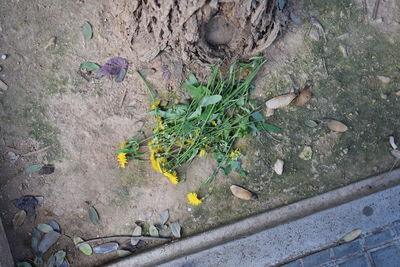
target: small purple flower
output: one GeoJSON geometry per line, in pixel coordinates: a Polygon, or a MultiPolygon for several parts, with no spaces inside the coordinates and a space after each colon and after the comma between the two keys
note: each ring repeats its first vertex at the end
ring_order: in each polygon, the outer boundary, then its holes
{"type": "Polygon", "coordinates": [[[128,68],[128,63],[126,59],[124,58],[119,57],[116,57],[109,59],[106,64],[102,66],[96,75],[96,78],[101,78],[101,77],[109,75],[114,76],[118,75],[115,80],[117,82],[121,82],[123,81],[128,68]]]}

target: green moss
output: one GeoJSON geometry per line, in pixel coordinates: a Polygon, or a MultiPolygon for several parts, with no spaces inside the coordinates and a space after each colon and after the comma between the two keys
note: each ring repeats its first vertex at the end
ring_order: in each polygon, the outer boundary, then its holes
{"type": "Polygon", "coordinates": [[[69,81],[68,77],[62,76],[58,76],[58,75],[53,73],[50,77],[49,75],[46,81],[47,83],[46,87],[49,94],[52,95],[64,93],[67,91],[68,80],[69,81]]]}
{"type": "Polygon", "coordinates": [[[394,158],[390,155],[386,137],[390,135],[400,136],[400,111],[395,93],[400,87],[400,43],[390,42],[385,35],[365,22],[364,12],[350,0],[341,1],[316,0],[306,3],[305,10],[319,20],[325,29],[326,40],[312,41],[307,34],[312,25],[307,23],[302,29],[305,35],[303,45],[296,56],[290,59],[281,68],[267,73],[268,81],[264,89],[265,99],[284,93],[296,83],[301,89],[306,80],[313,80],[313,99],[303,107],[290,106],[275,113],[268,121],[284,130],[281,135],[274,135],[274,140],[266,133],[248,141],[246,170],[250,172],[248,176],[232,176],[215,184],[210,198],[201,206],[193,209],[197,224],[193,225],[192,220],[188,219],[183,223],[194,233],[264,211],[332,190],[376,174],[389,170],[394,164],[394,158]],[[303,121],[311,119],[318,121],[325,118],[333,118],[343,122],[350,127],[347,132],[340,134],[337,141],[326,152],[322,152],[320,141],[333,132],[321,124],[315,128],[308,128],[303,121]],[[259,197],[259,201],[242,201],[232,197],[228,187],[233,183],[241,185],[256,192],[259,197]],[[272,166],[279,157],[285,161],[284,173],[279,176],[272,171],[272,166]],[[298,157],[305,145],[312,147],[313,153],[311,160],[304,161],[298,157]],[[379,75],[388,77],[392,80],[386,85],[382,84],[377,77],[379,75]],[[348,55],[344,56],[339,49],[339,44],[346,47],[348,55]],[[381,94],[386,94],[387,99],[383,99],[381,94]]]}

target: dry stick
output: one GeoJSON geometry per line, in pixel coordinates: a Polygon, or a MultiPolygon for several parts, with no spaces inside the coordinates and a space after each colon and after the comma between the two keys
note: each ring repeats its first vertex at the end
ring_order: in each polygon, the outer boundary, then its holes
{"type": "Polygon", "coordinates": [[[380,1],[381,0],[376,0],[375,3],[373,11],[372,18],[374,20],[376,20],[379,7],[380,1]]]}
{"type": "Polygon", "coordinates": [[[127,92],[127,88],[126,86],[122,97],[120,103],[120,108],[122,106],[124,101],[126,97],[127,92]]]}
{"type": "Polygon", "coordinates": [[[25,154],[21,155],[21,156],[25,157],[37,154],[38,153],[40,153],[45,151],[51,146],[46,146],[48,147],[45,147],[41,149],[35,151],[29,152],[25,154]]]}
{"type": "Polygon", "coordinates": [[[139,236],[123,235],[114,235],[116,236],[103,237],[86,240],[86,241],[76,244],[76,247],[80,248],[79,247],[85,244],[101,241],[114,240],[119,238],[130,239],[149,240],[171,240],[170,238],[162,237],[143,236],[139,236]]]}

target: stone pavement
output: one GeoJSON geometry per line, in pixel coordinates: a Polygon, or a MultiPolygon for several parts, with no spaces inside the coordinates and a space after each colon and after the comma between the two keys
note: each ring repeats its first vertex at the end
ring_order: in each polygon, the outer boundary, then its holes
{"type": "Polygon", "coordinates": [[[400,267],[400,220],[385,227],[378,229],[371,233],[362,236],[354,241],[337,246],[325,249],[281,266],[283,267],[309,267],[313,266],[340,267],[400,267]]]}
{"type": "Polygon", "coordinates": [[[110,267],[140,266],[185,267],[262,266],[300,266],[304,267],[313,266],[343,266],[400,267],[400,168],[391,172],[366,179],[351,185],[335,190],[276,209],[227,225],[193,236],[184,238],[144,252],[109,264],[110,267]],[[340,239],[354,229],[362,229],[362,235],[357,239],[349,243],[341,244],[340,239]]]}

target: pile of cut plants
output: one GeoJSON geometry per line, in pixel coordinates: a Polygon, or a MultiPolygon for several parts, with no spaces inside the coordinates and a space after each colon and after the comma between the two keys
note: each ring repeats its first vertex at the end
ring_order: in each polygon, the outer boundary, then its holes
{"type": "Polygon", "coordinates": [[[179,176],[181,168],[190,164],[197,157],[202,157],[211,153],[218,164],[210,176],[206,177],[194,192],[189,192],[187,196],[189,203],[193,205],[200,205],[208,195],[207,189],[218,173],[223,172],[226,176],[235,171],[244,176],[247,172],[242,168],[240,159],[243,155],[235,145],[239,139],[251,135],[256,135],[261,131],[277,132],[281,129],[267,123],[262,113],[262,107],[256,105],[251,96],[254,89],[252,81],[265,61],[262,57],[253,57],[247,62],[236,62],[230,68],[228,74],[224,76],[217,65],[211,66],[211,72],[207,81],[201,82],[193,74],[189,75],[188,80],[183,85],[190,97],[176,104],[168,104],[162,105],[163,101],[157,97],[157,93],[151,88],[140,73],[135,72],[143,82],[149,93],[151,100],[150,114],[155,118],[156,124],[152,131],[152,135],[141,139],[137,136],[133,136],[128,141],[123,141],[120,148],[117,152],[120,167],[124,168],[129,161],[145,161],[147,156],[153,169],[162,174],[173,184],[179,184],[186,181],[179,176]],[[144,147],[147,147],[148,153],[144,152],[144,147]],[[203,196],[198,192],[203,192],[203,196]]]}

